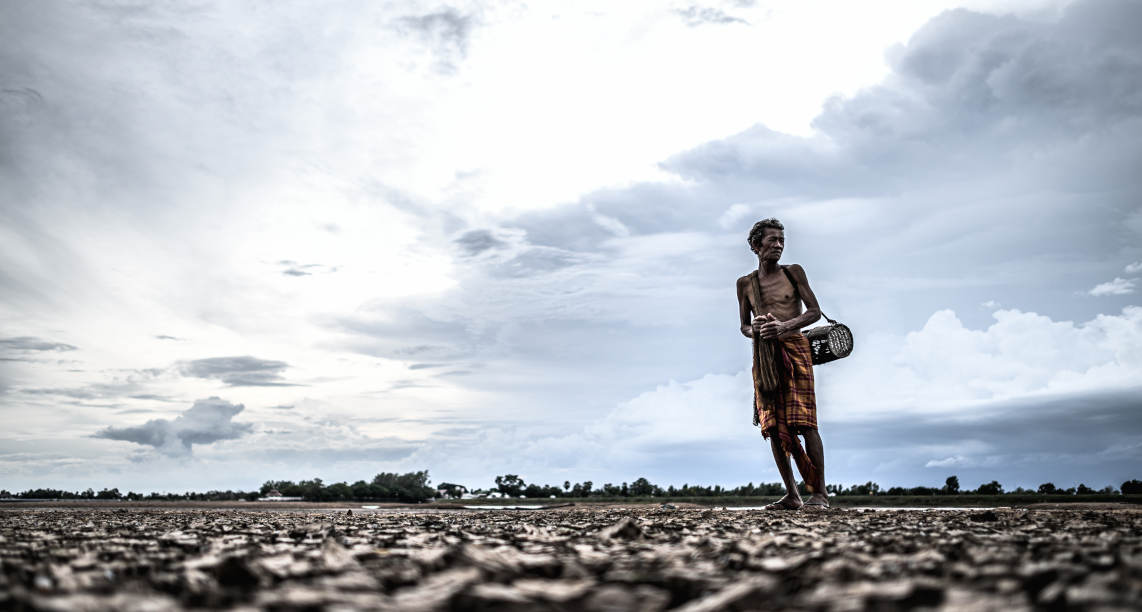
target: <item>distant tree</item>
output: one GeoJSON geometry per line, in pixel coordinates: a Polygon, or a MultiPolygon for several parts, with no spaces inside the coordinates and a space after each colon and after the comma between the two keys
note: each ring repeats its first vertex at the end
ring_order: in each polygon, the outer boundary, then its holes
{"type": "Polygon", "coordinates": [[[117,488],[111,489],[104,488],[100,492],[96,494],[96,499],[113,500],[117,500],[122,498],[122,496],[117,488]]]}
{"type": "Polygon", "coordinates": [[[654,495],[656,487],[645,478],[641,477],[632,482],[630,486],[630,495],[637,497],[648,497],[654,495]]]}
{"type": "Polygon", "coordinates": [[[957,475],[952,475],[947,478],[944,486],[942,492],[946,494],[957,494],[960,490],[960,484],[957,475]]]}
{"type": "Polygon", "coordinates": [[[571,488],[571,484],[570,481],[565,481],[563,484],[563,488],[565,492],[569,492],[571,488]]]}
{"type": "Polygon", "coordinates": [[[983,484],[977,489],[977,494],[986,495],[998,495],[1003,493],[1003,487],[996,481],[994,480],[989,483],[983,484]]]}
{"type": "Polygon", "coordinates": [[[514,497],[518,497],[526,486],[524,482],[518,475],[512,474],[508,474],[500,476],[496,476],[494,481],[497,486],[497,490],[505,495],[514,497]]]}
{"type": "Polygon", "coordinates": [[[1135,495],[1142,494],[1142,482],[1136,479],[1132,479],[1121,484],[1120,490],[1123,495],[1135,495]]]}
{"type": "Polygon", "coordinates": [[[1039,485],[1038,489],[1038,493],[1047,495],[1054,494],[1058,491],[1056,487],[1052,482],[1048,482],[1039,485]]]}
{"type": "Polygon", "coordinates": [[[1095,493],[1095,491],[1084,484],[1080,483],[1076,490],[1076,494],[1081,495],[1090,495],[1095,493]]]}
{"type": "Polygon", "coordinates": [[[848,490],[848,495],[876,495],[880,490],[880,486],[876,483],[869,481],[862,485],[852,485],[848,490]]]}
{"type": "Polygon", "coordinates": [[[348,500],[353,498],[352,488],[346,482],[339,482],[328,486],[326,489],[326,499],[333,500],[348,500]]]}

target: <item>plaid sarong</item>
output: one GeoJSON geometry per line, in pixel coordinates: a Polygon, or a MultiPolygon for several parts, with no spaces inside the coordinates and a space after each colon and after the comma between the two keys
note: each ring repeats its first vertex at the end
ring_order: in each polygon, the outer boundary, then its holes
{"type": "Polygon", "coordinates": [[[802,334],[798,333],[786,338],[776,339],[787,358],[779,361],[779,372],[782,378],[782,386],[775,395],[758,393],[758,367],[754,368],[754,397],[755,409],[763,435],[767,438],[775,432],[777,425],[774,401],[780,402],[786,416],[786,424],[793,433],[803,428],[817,429],[816,409],[813,370],[810,345],[808,339],[802,334]]]}
{"type": "Polygon", "coordinates": [[[772,341],[755,340],[754,360],[755,424],[760,423],[762,434],[767,440],[771,434],[776,436],[787,456],[792,457],[809,491],[814,494],[823,486],[820,469],[814,465],[797,438],[799,431],[806,429],[817,429],[815,397],[810,344],[805,336],[799,333],[786,338],[782,338],[772,341]],[[760,379],[763,365],[760,360],[759,350],[773,350],[773,362],[779,382],[776,391],[764,392],[760,379]],[[784,416],[783,422],[778,416],[784,416]]]}

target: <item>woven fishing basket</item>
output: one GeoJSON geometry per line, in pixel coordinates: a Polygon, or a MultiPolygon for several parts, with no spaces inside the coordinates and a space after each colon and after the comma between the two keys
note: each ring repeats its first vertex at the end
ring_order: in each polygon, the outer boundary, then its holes
{"type": "Polygon", "coordinates": [[[849,327],[825,317],[831,324],[815,327],[802,332],[810,342],[812,363],[816,365],[830,362],[847,356],[853,351],[853,337],[849,327]]]}

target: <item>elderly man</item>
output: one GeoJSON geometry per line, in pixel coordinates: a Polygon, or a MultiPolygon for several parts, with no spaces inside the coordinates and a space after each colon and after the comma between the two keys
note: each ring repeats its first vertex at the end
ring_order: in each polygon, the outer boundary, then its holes
{"type": "Polygon", "coordinates": [[[778,220],[771,218],[757,222],[749,232],[748,243],[758,258],[758,268],[736,282],[742,334],[753,340],[754,422],[760,426],[763,436],[770,440],[774,457],[787,491],[784,497],[766,508],[795,510],[803,507],[829,507],[825,490],[823,445],[817,430],[816,407],[810,345],[799,329],[818,320],[821,315],[816,298],[800,265],[778,265],[785,244],[784,227],[778,220]],[[808,501],[803,501],[797,488],[790,461],[792,456],[811,495],[808,501]],[[798,435],[804,436],[804,448],[798,439],[798,435]]]}

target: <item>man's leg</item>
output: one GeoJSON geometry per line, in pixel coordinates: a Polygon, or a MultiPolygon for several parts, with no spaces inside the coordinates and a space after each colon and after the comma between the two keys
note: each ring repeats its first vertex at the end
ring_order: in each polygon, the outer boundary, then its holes
{"type": "Polygon", "coordinates": [[[784,450],[775,432],[770,438],[771,447],[779,472],[786,487],[787,493],[784,497],[773,505],[783,506],[790,509],[802,507],[803,503],[797,487],[790,459],[784,450]]]}
{"type": "Polygon", "coordinates": [[[803,433],[806,452],[818,474],[818,482],[814,484],[815,491],[807,502],[812,505],[828,505],[827,496],[825,489],[823,444],[820,435],[816,429],[804,429],[803,433]]]}

